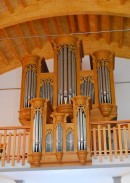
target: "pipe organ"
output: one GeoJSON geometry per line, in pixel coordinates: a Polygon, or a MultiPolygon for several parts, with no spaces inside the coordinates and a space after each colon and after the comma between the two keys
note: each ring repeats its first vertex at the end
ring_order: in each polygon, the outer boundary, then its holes
{"type": "Polygon", "coordinates": [[[107,50],[100,50],[96,51],[90,55],[91,70],[82,70],[82,66],[83,50],[81,42],[76,37],[71,36],[67,37],[58,37],[52,42],[52,46],[54,53],[54,72],[50,73],[44,58],[40,58],[37,56],[27,56],[23,59],[22,64],[23,71],[22,74],[21,101],[19,115],[19,120],[22,125],[30,125],[31,128],[30,133],[29,144],[28,161],[32,167],[41,166],[51,166],[60,164],[65,165],[83,164],[85,165],[91,163],[91,154],[90,121],[100,121],[111,120],[117,116],[115,99],[114,82],[113,74],[114,66],[114,54],[107,50]]]}

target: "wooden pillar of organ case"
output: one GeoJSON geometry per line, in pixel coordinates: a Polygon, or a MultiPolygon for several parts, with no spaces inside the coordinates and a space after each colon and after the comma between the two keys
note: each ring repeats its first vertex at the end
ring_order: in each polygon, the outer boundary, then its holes
{"type": "Polygon", "coordinates": [[[114,65],[114,55],[111,51],[107,50],[97,50],[99,51],[95,51],[91,56],[90,54],[91,62],[91,66],[94,71],[95,79],[95,90],[96,102],[99,106],[100,111],[102,116],[103,116],[103,120],[110,120],[117,117],[116,107],[115,96],[114,79],[113,75],[114,65]]]}
{"type": "Polygon", "coordinates": [[[24,59],[22,61],[22,75],[21,92],[20,110],[19,113],[19,120],[22,125],[29,125],[30,123],[30,116],[31,118],[30,109],[30,100],[36,97],[37,84],[37,80],[38,64],[39,57],[37,56],[27,55],[29,56],[24,57],[24,59]]]}
{"type": "Polygon", "coordinates": [[[81,59],[83,55],[81,43],[76,37],[69,36],[67,37],[58,37],[58,38],[54,40],[53,44],[54,52],[54,67],[55,77],[57,78],[56,85],[56,90],[55,103],[55,110],[60,113],[65,112],[66,112],[72,116],[72,109],[71,98],[75,97],[75,96],[80,94],[80,83],[79,79],[80,77],[81,59]]]}
{"type": "Polygon", "coordinates": [[[91,107],[91,99],[89,97],[83,96],[77,96],[72,99],[73,101],[73,112],[74,126],[74,145],[74,149],[77,153],[79,160],[81,164],[86,164],[86,162],[91,161],[91,156],[90,158],[91,153],[90,142],[90,123],[89,125],[90,119],[90,114],[89,114],[91,107]]]}
{"type": "Polygon", "coordinates": [[[35,167],[40,166],[40,162],[42,158],[42,154],[43,150],[45,147],[43,147],[43,140],[46,140],[42,138],[46,137],[45,136],[45,130],[44,130],[46,127],[46,120],[47,116],[46,105],[47,101],[45,99],[39,98],[35,98],[30,101],[31,105],[31,115],[30,132],[29,145],[28,160],[31,165],[35,167]]]}

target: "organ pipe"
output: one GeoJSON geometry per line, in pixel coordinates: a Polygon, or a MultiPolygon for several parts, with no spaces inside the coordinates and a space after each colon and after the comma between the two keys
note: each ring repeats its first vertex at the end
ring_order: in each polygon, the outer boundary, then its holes
{"type": "Polygon", "coordinates": [[[63,150],[63,148],[62,145],[63,147],[62,137],[63,139],[62,128],[61,124],[58,124],[56,128],[56,151],[59,152],[63,150]]]}
{"type": "Polygon", "coordinates": [[[33,137],[33,152],[42,152],[42,117],[41,113],[39,109],[36,109],[35,115],[34,118],[34,122],[33,137]]]}
{"type": "Polygon", "coordinates": [[[70,99],[76,95],[76,63],[75,54],[69,47],[69,45],[63,45],[61,48],[57,57],[58,61],[58,105],[64,104],[71,103],[71,101],[70,99]]]}
{"type": "Polygon", "coordinates": [[[32,107],[31,108],[31,126],[32,142],[32,152],[35,153],[40,152],[38,153],[42,152],[42,147],[43,131],[43,121],[45,121],[44,117],[43,116],[44,107],[45,103],[45,99],[37,98],[30,100],[30,102],[32,107]]]}
{"type": "Polygon", "coordinates": [[[66,139],[66,150],[69,151],[73,151],[74,149],[74,136],[71,131],[67,134],[66,139]]]}
{"type": "Polygon", "coordinates": [[[80,86],[80,94],[84,96],[91,97],[92,104],[96,103],[95,102],[95,98],[94,94],[95,94],[94,88],[94,84],[89,77],[82,77],[82,81],[83,80],[81,85],[80,86]]]}
{"type": "Polygon", "coordinates": [[[30,103],[29,101],[34,98],[36,97],[36,85],[37,79],[36,70],[36,66],[34,65],[29,64],[27,67],[26,71],[25,80],[25,88],[24,103],[24,107],[30,107],[30,103]]]}
{"type": "Polygon", "coordinates": [[[43,79],[42,84],[42,86],[40,88],[40,97],[43,98],[48,99],[53,106],[53,87],[52,83],[50,79],[43,79]]]}
{"type": "Polygon", "coordinates": [[[52,152],[52,144],[53,146],[52,141],[52,134],[49,132],[46,136],[46,152],[52,152]]]}
{"type": "Polygon", "coordinates": [[[78,128],[78,150],[86,150],[86,119],[85,114],[81,107],[79,107],[77,117],[77,122],[78,126],[77,124],[78,128]]]}
{"type": "Polygon", "coordinates": [[[103,65],[103,66],[101,65],[98,69],[97,71],[98,75],[98,80],[99,96],[99,102],[102,103],[112,103],[111,96],[110,81],[110,72],[108,68],[106,67],[108,66],[103,65]]]}

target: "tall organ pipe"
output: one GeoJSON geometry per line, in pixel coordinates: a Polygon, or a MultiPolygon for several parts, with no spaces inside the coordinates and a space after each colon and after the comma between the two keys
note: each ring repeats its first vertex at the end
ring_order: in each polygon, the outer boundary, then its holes
{"type": "MultiPolygon", "coordinates": [[[[25,78],[25,90],[24,103],[24,107],[30,107],[30,103],[29,101],[34,98],[36,97],[36,81],[37,77],[36,74],[36,70],[32,69],[32,66],[30,63],[27,67],[25,78]]],[[[35,65],[33,65],[33,66],[35,69],[35,65]]]]}
{"type": "Polygon", "coordinates": [[[62,46],[61,46],[60,50],[57,56],[58,62],[58,105],[64,104],[71,103],[71,101],[70,99],[76,95],[76,61],[74,52],[69,48],[69,45],[64,45],[62,46]]]}
{"type": "Polygon", "coordinates": [[[78,109],[77,121],[78,125],[78,150],[86,150],[86,118],[84,112],[81,107],[78,109]]]}
{"type": "Polygon", "coordinates": [[[111,97],[110,82],[110,72],[108,68],[106,67],[108,66],[102,65],[98,68],[97,74],[98,72],[98,80],[99,96],[99,102],[102,103],[112,103],[111,97]]]}
{"type": "Polygon", "coordinates": [[[33,152],[42,152],[42,117],[40,111],[37,109],[35,113],[34,120],[33,136],[33,152]]]}

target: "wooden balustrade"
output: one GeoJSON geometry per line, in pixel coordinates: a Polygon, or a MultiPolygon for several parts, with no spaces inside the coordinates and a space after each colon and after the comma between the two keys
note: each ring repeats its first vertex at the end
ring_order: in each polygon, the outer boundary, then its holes
{"type": "Polygon", "coordinates": [[[130,119],[129,121],[124,120],[126,121],[114,121],[96,122],[91,122],[91,138],[92,150],[92,154],[96,160],[97,156],[98,157],[100,162],[105,158],[109,157],[111,162],[115,156],[115,158],[117,158],[119,157],[121,161],[122,161],[124,157],[128,158],[128,153],[130,153],[130,119]]]}
{"type": "Polygon", "coordinates": [[[21,163],[22,166],[26,165],[25,164],[25,160],[27,157],[28,138],[29,132],[30,127],[26,126],[18,127],[12,126],[14,127],[0,127],[0,154],[1,166],[5,166],[5,163],[9,163],[13,166],[15,166],[15,163],[21,163]]]}
{"type": "MultiPolygon", "coordinates": [[[[90,122],[91,132],[91,145],[92,155],[95,159],[98,157],[100,162],[102,162],[105,158],[109,158],[110,161],[113,161],[114,158],[118,158],[122,161],[123,159],[128,157],[128,155],[130,152],[130,120],[124,121],[108,121],[102,122],[104,121],[96,122],[90,122]]],[[[0,130],[0,158],[1,166],[5,166],[5,164],[9,164],[13,166],[14,166],[18,163],[20,165],[24,166],[28,151],[28,138],[30,127],[26,126],[21,126],[23,127],[1,127],[0,130]]],[[[66,152],[66,143],[64,143],[64,148],[65,150],[64,155],[69,153],[70,155],[70,152],[66,152]]],[[[44,160],[46,156],[48,157],[48,153],[44,151],[44,160]]],[[[54,154],[52,153],[54,152],[50,153],[49,154],[54,154]]]]}

